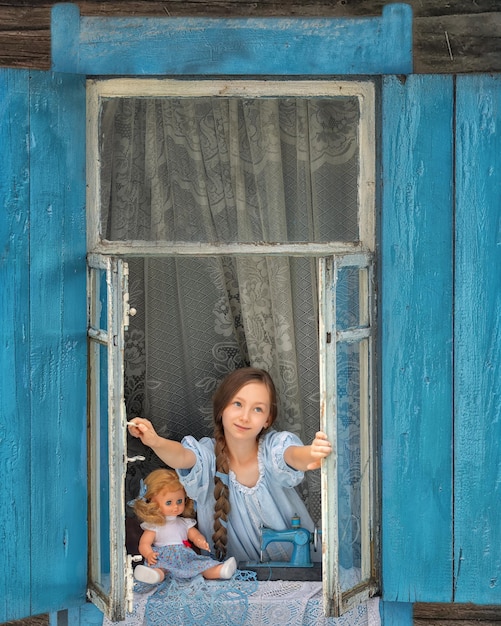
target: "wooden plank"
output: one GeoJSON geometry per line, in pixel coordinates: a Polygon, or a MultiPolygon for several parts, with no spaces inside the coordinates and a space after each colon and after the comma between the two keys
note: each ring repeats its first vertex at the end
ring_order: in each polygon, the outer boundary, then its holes
{"type": "Polygon", "coordinates": [[[406,74],[412,71],[412,23],[410,7],[400,4],[385,5],[381,17],[345,19],[255,18],[251,20],[188,18],[120,18],[80,17],[77,5],[60,4],[53,7],[51,27],[52,39],[52,66],[53,70],[91,75],[279,75],[283,76],[302,75],[406,74]]]}
{"type": "Polygon", "coordinates": [[[405,82],[390,76],[383,81],[382,194],[381,298],[382,342],[382,473],[383,600],[396,602],[433,601],[450,601],[452,597],[452,320],[452,153],[453,85],[451,77],[429,76],[410,76],[405,82]]]}
{"type": "Polygon", "coordinates": [[[453,604],[431,603],[418,603],[414,605],[414,617],[424,620],[429,619],[440,619],[459,620],[463,619],[476,620],[480,620],[501,621],[501,607],[497,606],[481,606],[470,604],[453,604]]]}
{"type": "Polygon", "coordinates": [[[0,536],[2,540],[2,574],[0,578],[0,622],[26,616],[30,610],[31,537],[30,532],[30,472],[31,446],[30,429],[29,324],[29,177],[28,173],[29,161],[26,140],[28,133],[29,76],[26,71],[0,70],[0,107],[2,118],[0,126],[0,204],[2,208],[0,223],[0,309],[2,322],[0,326],[0,369],[2,373],[0,395],[0,440],[2,451],[0,458],[0,473],[2,484],[0,491],[0,536]]]}
{"type": "MultiPolygon", "coordinates": [[[[501,13],[498,0],[454,0],[444,3],[433,0],[408,0],[414,15],[414,71],[418,73],[439,72],[484,72],[500,70],[499,35],[498,26],[501,13]]],[[[138,1],[130,0],[103,2],[83,0],[77,3],[83,16],[210,17],[348,17],[380,15],[387,0],[351,0],[347,2],[333,2],[329,0],[311,0],[302,2],[263,0],[257,2],[237,0],[190,0],[138,1]]],[[[0,66],[50,69],[50,9],[54,2],[34,2],[19,0],[15,2],[0,2],[0,66]]]]}
{"type": "Polygon", "coordinates": [[[400,602],[381,602],[380,604],[381,626],[413,626],[413,621],[412,604],[400,602]]]}
{"type": "Polygon", "coordinates": [[[415,42],[414,53],[416,61],[416,71],[421,73],[434,72],[441,73],[486,72],[501,71],[501,12],[497,11],[477,14],[439,16],[418,18],[415,22],[415,42]]]}
{"type": "Polygon", "coordinates": [[[455,487],[455,601],[482,604],[501,604],[501,302],[501,75],[460,77],[457,82],[456,259],[455,292],[455,487]]]}
{"type": "Polygon", "coordinates": [[[498,626],[501,624],[501,620],[494,620],[486,619],[488,620],[468,619],[435,619],[437,618],[429,619],[423,619],[419,618],[414,620],[414,626],[498,626]]]}
{"type": "Polygon", "coordinates": [[[85,168],[85,81],[80,77],[36,72],[31,75],[31,130],[30,135],[31,197],[30,298],[31,314],[32,472],[32,614],[79,606],[85,602],[87,570],[87,552],[86,357],[85,168]]]}

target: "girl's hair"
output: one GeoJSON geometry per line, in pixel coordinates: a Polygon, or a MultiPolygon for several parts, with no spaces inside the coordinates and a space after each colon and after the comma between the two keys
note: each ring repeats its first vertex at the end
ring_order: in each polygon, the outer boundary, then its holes
{"type": "MultiPolygon", "coordinates": [[[[175,492],[184,489],[175,470],[165,469],[161,468],[153,471],[144,479],[144,483],[146,491],[143,497],[139,497],[134,503],[134,511],[138,518],[143,522],[159,525],[165,524],[165,518],[156,502],[151,500],[162,491],[175,492]]],[[[184,517],[193,517],[194,511],[193,501],[185,496],[186,498],[185,508],[181,516],[184,517]]]]}
{"type": "MultiPolygon", "coordinates": [[[[263,370],[249,367],[238,369],[230,373],[222,382],[216,391],[213,398],[213,409],[216,467],[216,472],[227,476],[229,472],[229,462],[222,420],[223,411],[230,403],[233,398],[241,388],[250,383],[263,383],[269,392],[270,400],[270,414],[268,428],[274,423],[277,415],[277,396],[274,384],[269,374],[263,370]]],[[[215,499],[213,543],[215,552],[218,558],[224,559],[226,555],[227,539],[227,522],[230,510],[229,491],[228,484],[216,475],[215,480],[214,495],[215,499]]],[[[258,439],[264,430],[259,433],[258,439]]]]}

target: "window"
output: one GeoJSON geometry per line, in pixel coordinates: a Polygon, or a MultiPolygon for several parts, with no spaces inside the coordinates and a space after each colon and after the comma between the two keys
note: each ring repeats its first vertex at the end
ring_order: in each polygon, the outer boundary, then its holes
{"type": "MultiPolygon", "coordinates": [[[[249,363],[269,370],[277,385],[280,401],[278,428],[296,432],[305,443],[312,439],[321,419],[337,449],[321,473],[309,472],[301,493],[322,534],[325,607],[329,614],[339,614],[376,592],[374,549],[376,521],[374,435],[374,280],[372,268],[375,236],[374,181],[374,84],[368,81],[225,81],[115,80],[88,82],[89,250],[96,269],[89,270],[91,365],[91,410],[102,418],[91,418],[93,459],[111,458],[96,465],[91,490],[93,560],[100,558],[100,565],[90,567],[99,587],[110,593],[107,575],[126,556],[116,537],[109,556],[98,548],[114,526],[96,493],[106,485],[125,485],[113,502],[125,513],[125,502],[136,495],[140,473],[151,471],[157,462],[149,452],[131,447],[129,454],[144,453],[145,463],[125,468],[124,442],[125,414],[149,416],[159,431],[177,439],[188,433],[198,437],[210,434],[210,398],[219,380],[230,370],[249,363]],[[126,324],[129,297],[138,314],[126,324]],[[120,260],[126,260],[130,289],[126,288],[120,260]],[[107,383],[111,385],[110,404],[101,402],[107,383]],[[101,311],[109,310],[107,326],[99,322],[101,311]],[[99,293],[106,293],[106,306],[98,307],[99,293]],[[121,349],[123,327],[130,323],[121,349]]],[[[107,607],[119,605],[126,588],[125,581],[107,607]]]]}

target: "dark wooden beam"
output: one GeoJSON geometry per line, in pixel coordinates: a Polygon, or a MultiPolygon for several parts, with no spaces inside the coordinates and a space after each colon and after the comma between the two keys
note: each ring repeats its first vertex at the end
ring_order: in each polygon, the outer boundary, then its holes
{"type": "Polygon", "coordinates": [[[479,624],[482,626],[489,626],[493,624],[500,626],[501,622],[501,606],[480,606],[472,604],[451,604],[429,603],[416,603],[413,608],[414,626],[420,625],[427,626],[439,626],[451,624],[453,626],[468,626],[471,624],[479,624]]]}

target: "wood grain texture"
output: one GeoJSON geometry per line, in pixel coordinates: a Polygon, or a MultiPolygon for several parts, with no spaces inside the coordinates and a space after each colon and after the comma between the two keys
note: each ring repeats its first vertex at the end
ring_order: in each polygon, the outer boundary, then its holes
{"type": "Polygon", "coordinates": [[[77,5],[59,5],[52,11],[52,67],[54,71],[93,75],[182,76],[197,75],[237,75],[322,76],[343,75],[406,74],[412,72],[412,22],[409,7],[396,4],[385,7],[380,17],[346,19],[270,18],[257,18],[253,20],[172,18],[126,18],[80,17],[77,5]]]}
{"type": "Polygon", "coordinates": [[[453,85],[451,77],[429,76],[409,76],[405,82],[388,76],[383,82],[382,197],[381,297],[382,341],[382,534],[383,600],[392,602],[449,601],[452,597],[452,250],[453,85]]]}
{"type": "MultiPolygon", "coordinates": [[[[501,71],[501,55],[500,4],[495,0],[408,0],[414,14],[414,69],[415,73],[480,72],[501,71]]],[[[263,0],[254,1],[226,0],[205,2],[201,0],[113,1],[105,2],[95,1],[76,2],[83,16],[157,16],[188,17],[318,17],[378,16],[388,2],[377,0],[309,0],[303,2],[263,0]]],[[[13,2],[0,2],[0,66],[50,69],[50,9],[56,3],[18,0],[13,2]]]]}
{"type": "Polygon", "coordinates": [[[495,621],[501,621],[501,606],[481,606],[469,604],[451,604],[429,603],[415,603],[413,613],[415,619],[427,620],[436,619],[447,619],[456,621],[456,626],[459,626],[457,620],[476,620],[477,624],[480,620],[495,621]]]}
{"type": "Polygon", "coordinates": [[[2,208],[2,218],[0,222],[0,309],[2,322],[0,326],[0,366],[2,374],[2,384],[0,396],[0,470],[2,485],[0,492],[0,535],[2,539],[2,574],[0,578],[0,622],[29,614],[30,608],[31,543],[30,522],[32,511],[30,499],[31,430],[30,417],[31,411],[29,357],[30,326],[29,309],[29,154],[25,148],[29,125],[28,73],[0,70],[0,104],[3,122],[0,126],[0,166],[3,173],[0,179],[0,201],[2,208]],[[28,488],[20,489],[19,485],[24,483],[28,488]]]}
{"type": "Polygon", "coordinates": [[[501,620],[481,619],[483,620],[473,619],[436,619],[438,618],[426,619],[417,618],[413,622],[414,626],[498,626],[501,624],[501,620]]]}
{"type": "Polygon", "coordinates": [[[85,603],[87,571],[87,539],[86,370],[87,364],[86,349],[85,172],[85,82],[81,77],[56,76],[43,72],[33,72],[30,77],[30,193],[31,201],[30,240],[30,357],[32,412],[31,432],[32,450],[31,480],[32,596],[31,613],[36,614],[85,603]]]}
{"type": "Polygon", "coordinates": [[[501,76],[472,76],[457,78],[457,114],[456,237],[455,308],[455,396],[455,601],[482,604],[499,603],[501,593],[501,300],[501,76]]]}

